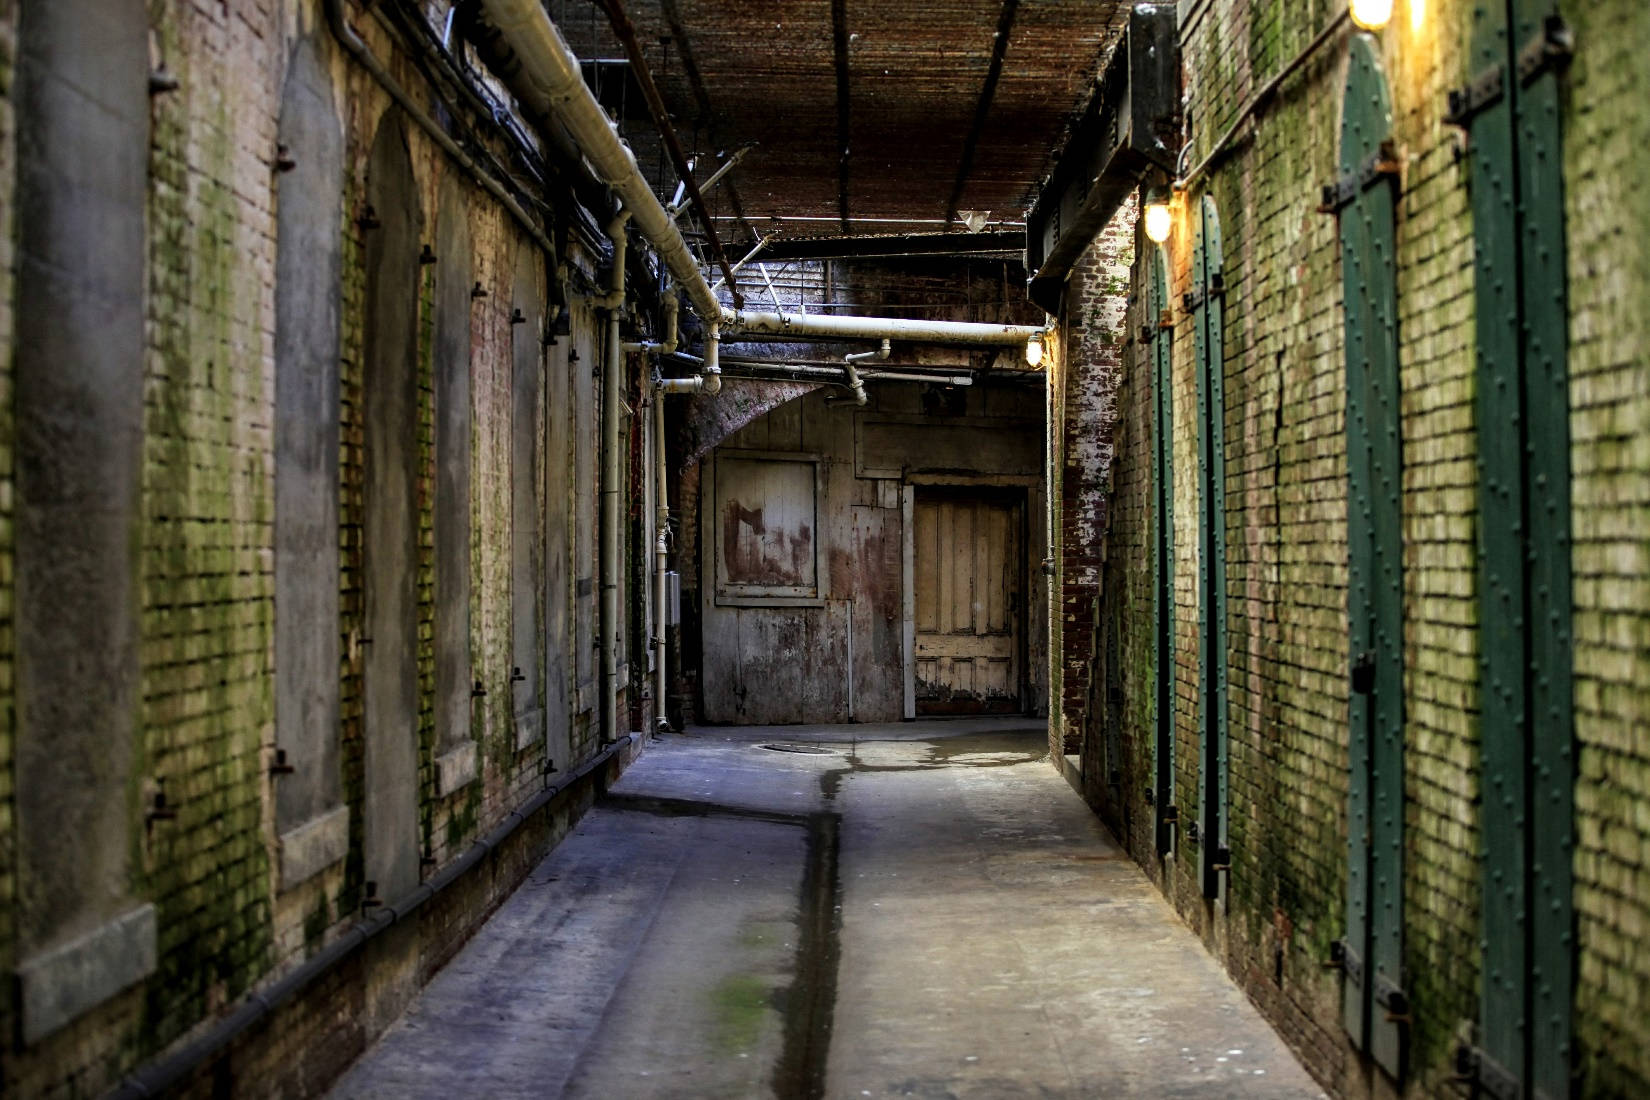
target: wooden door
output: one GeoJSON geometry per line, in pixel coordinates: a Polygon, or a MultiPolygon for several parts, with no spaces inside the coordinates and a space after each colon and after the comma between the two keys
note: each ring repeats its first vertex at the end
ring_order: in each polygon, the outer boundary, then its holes
{"type": "Polygon", "coordinates": [[[1022,545],[1023,496],[973,489],[965,491],[918,490],[914,508],[915,702],[918,715],[1016,713],[1021,710],[1022,545]]]}

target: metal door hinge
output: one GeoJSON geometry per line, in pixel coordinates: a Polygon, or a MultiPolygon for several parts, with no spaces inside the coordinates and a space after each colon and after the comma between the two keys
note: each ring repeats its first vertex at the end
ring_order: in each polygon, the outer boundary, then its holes
{"type": "Polygon", "coordinates": [[[1516,1075],[1502,1066],[1480,1048],[1462,1042],[1455,1050],[1454,1059],[1455,1080],[1474,1084],[1477,1091],[1495,1100],[1525,1100],[1521,1083],[1516,1075]]]}
{"type": "Polygon", "coordinates": [[[1506,66],[1497,64],[1483,71],[1463,87],[1449,91],[1444,121],[1448,124],[1460,127],[1467,127],[1474,116],[1498,102],[1504,93],[1506,66]]]}
{"type": "Polygon", "coordinates": [[[1364,967],[1362,958],[1343,940],[1337,942],[1341,951],[1340,965],[1348,981],[1361,987],[1364,979],[1364,967]]]}
{"type": "Polygon", "coordinates": [[[1574,57],[1574,40],[1573,33],[1560,15],[1550,14],[1544,19],[1542,28],[1520,49],[1517,58],[1517,69],[1521,86],[1528,86],[1544,73],[1564,69],[1574,57]]]}
{"type": "Polygon", "coordinates": [[[1402,160],[1395,142],[1389,138],[1382,141],[1378,149],[1365,158],[1355,171],[1339,177],[1334,183],[1323,186],[1320,213],[1335,214],[1355,200],[1359,194],[1382,180],[1398,180],[1401,174],[1402,160]]]}
{"type": "Polygon", "coordinates": [[[1406,1025],[1412,1022],[1409,1002],[1403,989],[1382,975],[1376,974],[1374,986],[1374,997],[1377,1005],[1384,1009],[1387,1021],[1406,1025]]]}

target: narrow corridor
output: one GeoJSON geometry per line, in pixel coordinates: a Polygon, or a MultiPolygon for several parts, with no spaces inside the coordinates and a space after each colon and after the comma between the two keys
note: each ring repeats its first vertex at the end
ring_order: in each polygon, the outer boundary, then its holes
{"type": "Polygon", "coordinates": [[[479,1096],[706,1097],[1320,1096],[1319,1091],[1272,1030],[1046,759],[1046,728],[1034,719],[978,719],[877,725],[704,728],[656,741],[331,1093],[334,1098],[479,1096]]]}

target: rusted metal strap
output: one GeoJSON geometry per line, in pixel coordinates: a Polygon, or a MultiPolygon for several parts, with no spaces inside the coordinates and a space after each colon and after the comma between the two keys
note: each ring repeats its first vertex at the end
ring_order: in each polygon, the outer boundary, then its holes
{"type": "Polygon", "coordinates": [[[1395,142],[1389,137],[1361,163],[1357,171],[1341,176],[1333,183],[1323,186],[1320,213],[1336,214],[1354,201],[1363,192],[1382,180],[1399,178],[1402,165],[1395,142]]]}

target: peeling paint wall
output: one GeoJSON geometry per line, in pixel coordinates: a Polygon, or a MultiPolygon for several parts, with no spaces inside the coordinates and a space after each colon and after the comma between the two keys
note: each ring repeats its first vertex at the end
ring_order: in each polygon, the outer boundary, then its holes
{"type": "Polygon", "coordinates": [[[917,485],[940,482],[1006,485],[1023,494],[1028,518],[1024,636],[1030,641],[1021,699],[1028,713],[1044,712],[1047,668],[1040,644],[1046,588],[1037,564],[1042,558],[1042,387],[1024,382],[947,388],[904,382],[871,383],[871,404],[862,409],[817,391],[764,412],[722,440],[699,464],[696,496],[682,522],[695,536],[682,550],[698,567],[684,578],[684,602],[694,596],[700,617],[695,649],[702,716],[709,722],[778,723],[899,720],[905,712],[905,497],[917,485]],[[740,486],[773,498],[741,500],[724,488],[736,476],[740,486]],[[773,562],[765,555],[782,541],[784,551],[773,562]],[[731,552],[743,559],[717,561],[731,552]]]}

